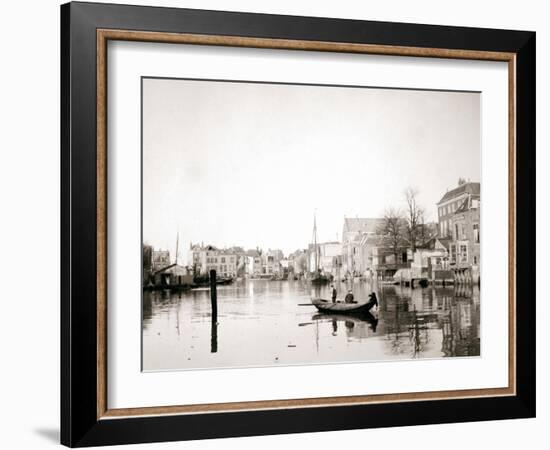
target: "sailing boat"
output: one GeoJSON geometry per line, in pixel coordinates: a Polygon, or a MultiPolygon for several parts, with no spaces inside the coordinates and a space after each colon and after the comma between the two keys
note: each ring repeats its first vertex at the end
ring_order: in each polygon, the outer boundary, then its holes
{"type": "Polygon", "coordinates": [[[320,251],[319,245],[317,242],[316,214],[314,214],[313,239],[313,248],[315,256],[314,270],[312,274],[311,283],[315,285],[320,285],[329,283],[330,281],[329,277],[323,274],[320,268],[319,261],[319,249],[320,251]]]}

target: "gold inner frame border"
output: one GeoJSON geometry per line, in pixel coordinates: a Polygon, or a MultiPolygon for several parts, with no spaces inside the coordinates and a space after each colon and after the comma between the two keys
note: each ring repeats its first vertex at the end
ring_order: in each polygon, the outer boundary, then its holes
{"type": "Polygon", "coordinates": [[[114,419],[123,417],[186,414],[196,414],[277,409],[304,408],[413,401],[429,401],[482,397],[512,396],[516,394],[516,184],[516,53],[452,49],[397,46],[366,44],[210,35],[106,29],[98,29],[96,53],[97,163],[97,275],[97,419],[114,419]],[[509,215],[508,228],[509,274],[508,299],[509,303],[508,374],[508,387],[495,388],[350,396],[327,397],[239,402],[109,409],[107,403],[107,189],[107,44],[109,40],[240,47],[369,54],[397,56],[443,58],[508,62],[509,80],[508,143],[508,193],[509,215]]]}

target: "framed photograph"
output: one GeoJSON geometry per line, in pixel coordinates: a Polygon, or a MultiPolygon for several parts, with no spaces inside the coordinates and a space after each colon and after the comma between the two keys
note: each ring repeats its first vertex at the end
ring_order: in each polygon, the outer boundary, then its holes
{"type": "Polygon", "coordinates": [[[62,204],[61,441],[70,447],[535,417],[535,32],[70,2],[61,7],[61,200],[62,204]]]}

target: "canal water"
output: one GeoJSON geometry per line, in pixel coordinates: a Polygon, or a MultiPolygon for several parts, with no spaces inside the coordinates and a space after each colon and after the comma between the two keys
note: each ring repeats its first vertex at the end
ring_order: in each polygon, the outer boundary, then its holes
{"type": "MultiPolygon", "coordinates": [[[[370,314],[355,316],[319,313],[310,303],[312,295],[330,299],[330,286],[315,287],[304,281],[245,280],[226,286],[218,286],[218,324],[212,324],[210,294],[208,288],[172,293],[167,291],[145,292],[143,299],[143,371],[213,368],[336,363],[425,358],[480,356],[480,313],[479,290],[476,286],[414,288],[358,282],[352,284],[355,300],[362,301],[374,290],[379,300],[379,308],[370,314]]],[[[342,283],[337,286],[341,301],[350,285],[342,283]]]]}

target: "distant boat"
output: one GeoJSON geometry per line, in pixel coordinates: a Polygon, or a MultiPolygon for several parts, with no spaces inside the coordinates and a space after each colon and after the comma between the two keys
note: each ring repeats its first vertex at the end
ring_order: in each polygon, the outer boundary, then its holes
{"type": "Polygon", "coordinates": [[[336,313],[343,314],[350,313],[367,312],[371,310],[374,306],[378,304],[376,297],[372,297],[367,301],[350,303],[342,302],[332,302],[332,301],[319,298],[312,298],[311,303],[320,311],[326,313],[336,313]]]}
{"type": "Polygon", "coordinates": [[[327,276],[320,273],[319,273],[316,275],[314,274],[311,279],[311,283],[315,285],[322,285],[327,284],[330,282],[330,278],[327,276]]]}
{"type": "Polygon", "coordinates": [[[314,270],[311,277],[311,283],[315,285],[321,285],[328,284],[331,280],[329,276],[323,274],[320,268],[319,259],[319,246],[317,242],[317,234],[316,219],[316,215],[314,214],[313,239],[313,245],[315,257],[314,270]]]}
{"type": "MultiPolygon", "coordinates": [[[[193,287],[206,287],[210,286],[210,279],[209,275],[202,275],[198,276],[195,276],[193,282],[193,287]]],[[[234,279],[230,277],[217,277],[216,280],[216,284],[219,285],[225,285],[233,283],[234,279]]]]}

